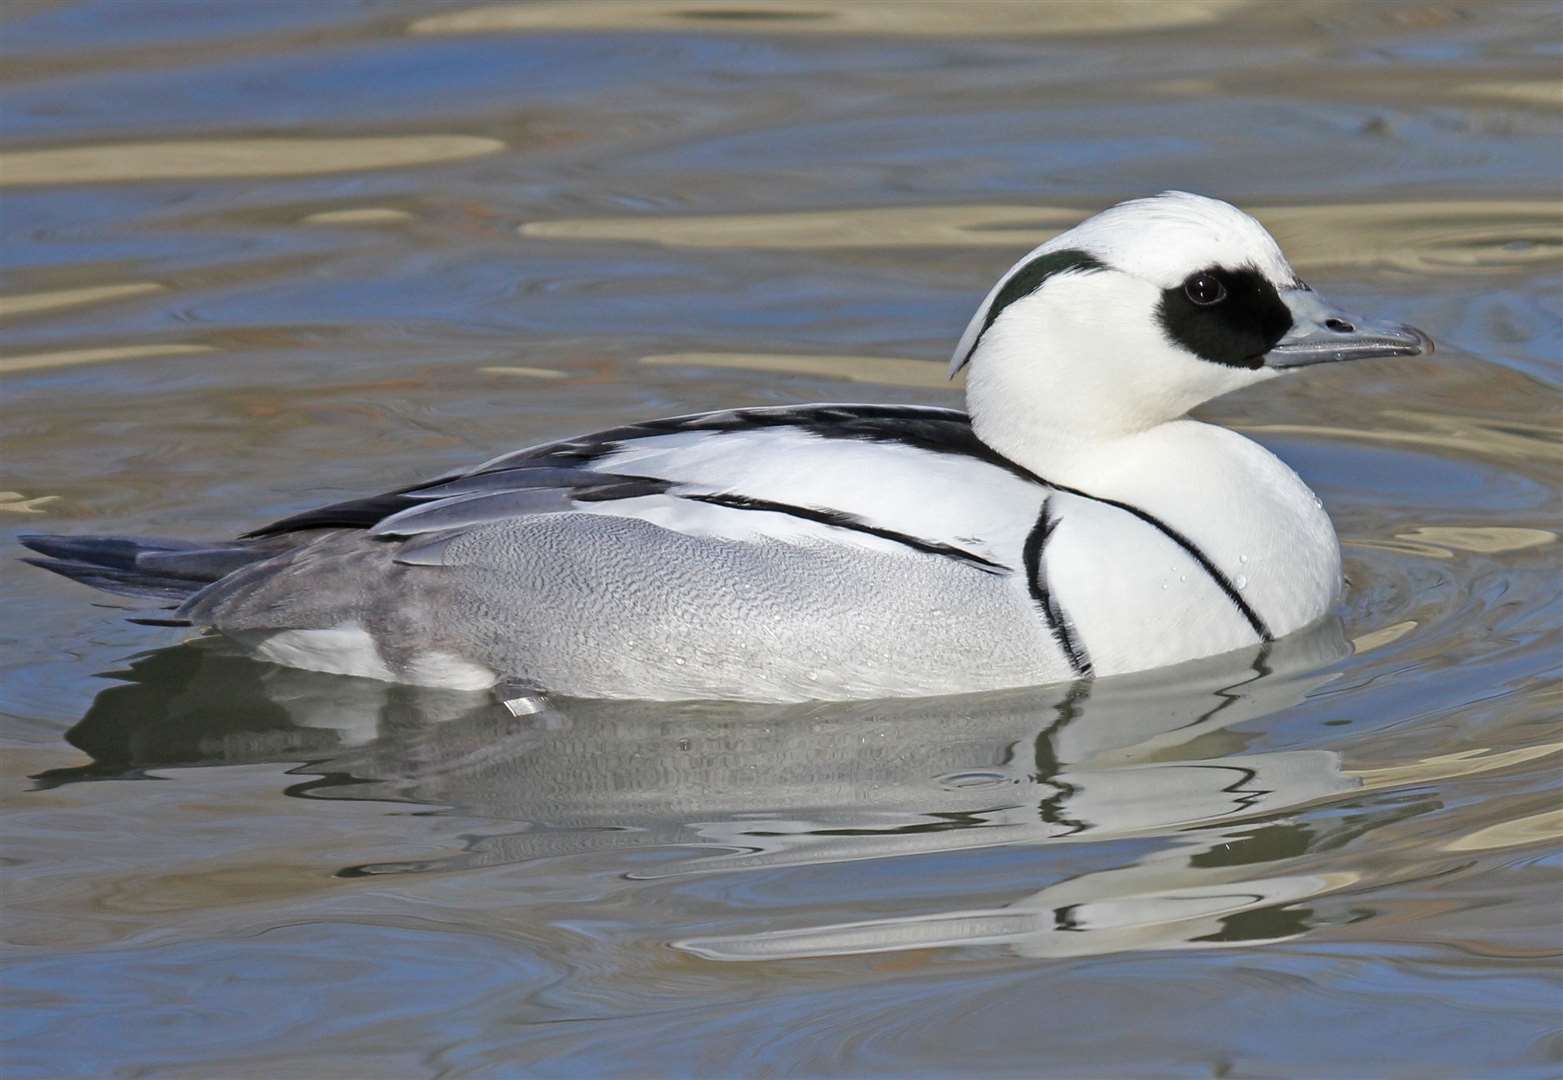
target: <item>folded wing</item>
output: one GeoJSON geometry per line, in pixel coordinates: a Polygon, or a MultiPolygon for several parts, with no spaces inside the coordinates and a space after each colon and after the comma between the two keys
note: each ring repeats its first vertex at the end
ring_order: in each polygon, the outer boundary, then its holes
{"type": "Polygon", "coordinates": [[[498,457],[471,469],[382,495],[343,502],[298,514],[248,534],[252,539],[316,529],[363,529],[374,540],[401,543],[396,562],[440,566],[450,540],[524,515],[582,513],[632,518],[691,535],[728,539],[859,545],[947,557],[988,573],[1011,570],[1047,488],[994,454],[972,434],[968,417],[956,411],[924,407],[824,405],[709,413],[644,423],[532,447],[498,457]]]}

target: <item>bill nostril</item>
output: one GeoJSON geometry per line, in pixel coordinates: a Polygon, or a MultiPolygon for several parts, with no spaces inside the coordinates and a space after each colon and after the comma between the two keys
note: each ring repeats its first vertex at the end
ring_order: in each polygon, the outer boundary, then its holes
{"type": "Polygon", "coordinates": [[[1333,317],[1326,320],[1325,324],[1327,328],[1333,331],[1343,333],[1352,333],[1356,328],[1349,322],[1343,319],[1333,317]]]}

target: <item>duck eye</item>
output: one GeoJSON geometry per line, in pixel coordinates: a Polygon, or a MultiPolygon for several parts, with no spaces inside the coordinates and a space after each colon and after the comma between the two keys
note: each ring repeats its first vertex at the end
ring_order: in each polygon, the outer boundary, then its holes
{"type": "Polygon", "coordinates": [[[1191,276],[1184,284],[1184,291],[1189,300],[1200,306],[1214,305],[1227,297],[1227,290],[1220,280],[1210,273],[1203,272],[1191,276]]]}

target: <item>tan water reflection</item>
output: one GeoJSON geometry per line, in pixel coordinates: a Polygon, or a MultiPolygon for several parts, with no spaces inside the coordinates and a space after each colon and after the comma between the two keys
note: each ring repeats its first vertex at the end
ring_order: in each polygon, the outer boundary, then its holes
{"type": "Polygon", "coordinates": [[[1443,559],[1454,558],[1457,551],[1492,554],[1543,546],[1557,541],[1557,535],[1549,530],[1532,528],[1493,527],[1423,526],[1404,533],[1397,533],[1394,540],[1350,539],[1351,545],[1443,559]]]}
{"type": "Polygon", "coordinates": [[[1563,840],[1563,809],[1552,809],[1528,816],[1487,826],[1453,839],[1444,846],[1446,851],[1479,851],[1563,840]]]}
{"type": "Polygon", "coordinates": [[[387,136],[348,136],[328,138],[263,138],[114,143],[25,150],[0,150],[0,186],[11,187],[42,185],[260,176],[301,176],[415,166],[462,160],[500,152],[506,145],[497,139],[471,136],[430,134],[387,136]]]}
{"type": "Polygon", "coordinates": [[[1414,630],[1420,624],[1415,620],[1405,620],[1358,636],[1352,639],[1353,650],[1355,654],[1361,654],[1390,644],[1414,630]]]}
{"type": "Polygon", "coordinates": [[[1530,81],[1519,80],[1499,81],[1478,81],[1462,83],[1451,88],[1451,97],[1473,97],[1513,102],[1552,109],[1563,109],[1563,80],[1553,78],[1530,81]]]}
{"type": "Polygon", "coordinates": [[[9,318],[54,311],[66,308],[96,304],[164,291],[165,286],[154,282],[131,282],[117,284],[92,286],[0,296],[0,318],[9,318]]]}
{"type": "Polygon", "coordinates": [[[528,366],[508,365],[484,366],[478,369],[481,373],[516,377],[549,380],[568,378],[570,373],[556,369],[528,366]]]}
{"type": "Polygon", "coordinates": [[[155,358],[208,353],[216,351],[214,347],[200,344],[168,343],[118,346],[61,350],[0,357],[0,375],[94,364],[117,360],[155,358]]]}
{"type": "MultiPolygon", "coordinates": [[[[1563,259],[1563,213],[1555,201],[1474,199],[1247,207],[1274,232],[1298,271],[1390,269],[1421,273],[1449,273],[1555,263],[1563,259]]],[[[523,236],[558,239],[648,242],[672,247],[822,250],[848,248],[996,247],[1023,250],[1044,242],[1100,207],[974,205],[882,208],[766,214],[558,219],[530,222],[519,227],[523,236]]]]}
{"type": "Polygon", "coordinates": [[[1248,0],[1057,0],[1039,4],[997,0],[965,0],[957,4],[860,2],[856,0],[686,0],[670,3],[653,0],[544,0],[540,2],[493,4],[413,20],[408,29],[415,34],[464,34],[599,30],[684,31],[708,29],[731,33],[963,37],[974,36],[1028,37],[1154,30],[1210,23],[1248,5],[1248,0]]]}
{"type": "Polygon", "coordinates": [[[687,366],[796,374],[889,386],[943,390],[957,390],[964,382],[964,376],[950,380],[945,365],[922,360],[882,357],[829,355],[688,352],[652,355],[641,358],[641,364],[652,366],[687,366]]]}
{"type": "Polygon", "coordinates": [[[46,513],[42,508],[50,503],[57,501],[60,497],[56,495],[48,495],[29,497],[20,492],[12,491],[0,491],[0,512],[32,514],[46,513]]]}
{"type": "Polygon", "coordinates": [[[312,213],[301,219],[303,224],[318,225],[363,225],[396,224],[412,220],[414,216],[406,211],[390,207],[358,207],[312,213]]]}
{"type": "Polygon", "coordinates": [[[1375,416],[1388,423],[1381,427],[1347,427],[1317,424],[1272,423],[1240,425],[1241,430],[1260,433],[1305,435],[1325,439],[1348,439],[1353,441],[1445,449],[1468,455],[1548,465],[1563,462],[1563,430],[1557,425],[1532,422],[1521,418],[1497,418],[1447,412],[1390,408],[1377,410],[1375,416]],[[1405,430],[1407,424],[1420,430],[1405,430]]]}
{"type": "Polygon", "coordinates": [[[1553,756],[1563,751],[1563,742],[1549,742],[1537,745],[1502,751],[1478,747],[1432,756],[1409,763],[1353,770],[1352,774],[1365,788],[1376,789],[1469,776],[1513,767],[1517,765],[1553,756]]]}

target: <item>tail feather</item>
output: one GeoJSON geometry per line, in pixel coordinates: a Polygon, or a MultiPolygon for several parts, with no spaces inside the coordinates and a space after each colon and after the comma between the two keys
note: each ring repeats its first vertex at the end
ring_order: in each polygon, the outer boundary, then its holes
{"type": "Polygon", "coordinates": [[[22,561],[106,592],[124,596],[145,597],[179,601],[189,596],[199,585],[189,580],[88,564],[54,559],[24,557],[22,561]]]}
{"type": "Polygon", "coordinates": [[[120,595],[182,601],[205,586],[250,563],[267,557],[271,552],[245,543],[220,546],[163,538],[107,536],[67,536],[30,534],[17,537],[22,544],[45,558],[24,557],[23,561],[99,589],[120,595]]]}
{"type": "Polygon", "coordinates": [[[123,570],[135,570],[141,554],[197,550],[207,545],[166,538],[124,536],[75,536],[48,534],[22,534],[16,538],[22,545],[49,558],[123,570]]]}

